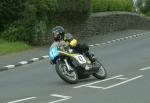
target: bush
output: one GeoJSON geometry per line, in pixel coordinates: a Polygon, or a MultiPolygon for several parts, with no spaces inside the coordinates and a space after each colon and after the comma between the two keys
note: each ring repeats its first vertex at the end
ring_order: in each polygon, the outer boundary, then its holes
{"type": "Polygon", "coordinates": [[[19,41],[23,40],[21,39],[25,37],[23,37],[22,37],[24,33],[24,31],[22,27],[18,27],[15,25],[11,25],[11,26],[7,28],[9,29],[7,29],[3,32],[1,36],[2,36],[2,38],[6,39],[4,40],[13,41],[18,41],[19,39],[19,41]]]}
{"type": "Polygon", "coordinates": [[[0,31],[2,31],[8,27],[8,25],[9,25],[13,22],[17,20],[21,17],[22,13],[22,11],[24,8],[24,0],[1,0],[0,3],[0,31]]]}
{"type": "Polygon", "coordinates": [[[0,25],[0,26],[4,28],[5,26],[5,31],[4,29],[0,30],[1,31],[3,31],[1,35],[1,36],[7,40],[12,41],[18,41],[16,40],[23,41],[29,43],[33,45],[40,45],[47,42],[49,38],[49,36],[48,32],[52,25],[53,26],[58,24],[62,24],[61,25],[70,23],[70,21],[83,21],[88,15],[90,11],[90,0],[20,0],[3,0],[2,3],[1,5],[0,3],[0,11],[4,11],[0,14],[0,16],[2,15],[5,13],[5,14],[6,15],[1,17],[0,17],[1,19],[0,23],[3,25],[0,25]],[[8,5],[7,8],[3,8],[7,5],[8,5]],[[10,16],[7,19],[5,16],[10,16]],[[14,14],[12,15],[9,14],[14,14]],[[16,5],[16,9],[15,7],[16,5]]]}
{"type": "Polygon", "coordinates": [[[137,5],[137,7],[140,11],[141,12],[145,14],[146,15],[150,16],[150,0],[138,0],[137,5]]]}
{"type": "MultiPolygon", "coordinates": [[[[48,7],[45,1],[46,0],[38,0],[40,1],[35,0],[31,0],[24,2],[24,8],[22,9],[22,13],[20,18],[19,18],[15,20],[14,18],[14,22],[11,22],[11,25],[10,23],[2,34],[1,36],[5,39],[11,41],[15,41],[19,40],[20,41],[24,41],[33,45],[39,44],[40,42],[38,41],[42,41],[41,35],[45,35],[46,31],[48,29],[45,29],[48,23],[48,17],[47,15],[48,11],[48,7]],[[43,26],[44,24],[44,27],[39,29],[39,27],[43,26]],[[41,30],[42,28],[43,30],[41,30]],[[43,31],[45,31],[44,33],[43,31]]],[[[15,9],[14,11],[16,12],[15,9]]]]}
{"type": "Polygon", "coordinates": [[[133,7],[133,0],[92,0],[92,10],[93,12],[97,12],[112,11],[132,11],[133,7]]]}

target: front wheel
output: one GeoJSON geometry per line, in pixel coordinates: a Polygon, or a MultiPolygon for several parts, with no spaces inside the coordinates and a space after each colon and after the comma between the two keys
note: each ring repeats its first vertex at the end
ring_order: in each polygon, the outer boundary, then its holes
{"type": "Polygon", "coordinates": [[[55,67],[57,73],[60,77],[62,79],[66,82],[72,84],[74,84],[78,82],[78,75],[75,69],[70,66],[70,68],[73,70],[69,71],[68,70],[68,69],[64,61],[58,60],[55,67]]]}
{"type": "Polygon", "coordinates": [[[99,69],[98,72],[94,73],[93,72],[93,76],[97,78],[98,79],[105,79],[107,77],[107,73],[105,68],[97,59],[95,62],[95,65],[99,65],[99,69]]]}

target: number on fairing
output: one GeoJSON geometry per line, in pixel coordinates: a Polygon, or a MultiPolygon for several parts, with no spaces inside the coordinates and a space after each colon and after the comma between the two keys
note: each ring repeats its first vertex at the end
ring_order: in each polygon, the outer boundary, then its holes
{"type": "Polygon", "coordinates": [[[78,60],[78,61],[81,65],[82,64],[86,63],[86,59],[81,55],[78,55],[74,57],[78,60]]]}
{"type": "Polygon", "coordinates": [[[59,54],[58,50],[55,46],[55,48],[52,48],[49,52],[49,56],[51,60],[54,60],[56,56],[57,57],[59,54]]]}

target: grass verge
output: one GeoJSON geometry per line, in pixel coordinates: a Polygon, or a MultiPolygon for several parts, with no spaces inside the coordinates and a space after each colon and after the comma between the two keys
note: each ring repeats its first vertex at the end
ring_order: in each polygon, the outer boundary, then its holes
{"type": "Polygon", "coordinates": [[[112,11],[132,11],[133,7],[133,0],[92,0],[92,12],[97,12],[112,11]]]}
{"type": "Polygon", "coordinates": [[[0,39],[0,56],[3,55],[7,54],[21,51],[31,49],[32,47],[31,46],[26,44],[22,42],[9,42],[2,39],[0,39]]]}

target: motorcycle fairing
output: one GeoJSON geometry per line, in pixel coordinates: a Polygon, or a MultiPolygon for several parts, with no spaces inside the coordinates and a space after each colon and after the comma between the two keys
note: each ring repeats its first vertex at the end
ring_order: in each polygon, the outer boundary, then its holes
{"type": "Polygon", "coordinates": [[[55,48],[50,49],[49,53],[49,57],[51,61],[52,60],[53,61],[58,55],[59,57],[59,52],[57,47],[53,47],[55,48]]]}

